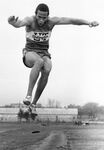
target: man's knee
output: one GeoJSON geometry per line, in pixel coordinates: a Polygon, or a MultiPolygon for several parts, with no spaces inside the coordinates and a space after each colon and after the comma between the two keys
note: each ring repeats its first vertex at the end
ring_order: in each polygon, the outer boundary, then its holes
{"type": "Polygon", "coordinates": [[[48,76],[50,74],[52,67],[52,65],[48,65],[44,67],[43,66],[43,71],[46,76],[48,76]]]}
{"type": "Polygon", "coordinates": [[[49,74],[52,68],[52,64],[51,59],[50,59],[46,57],[46,59],[44,59],[44,64],[43,68],[45,73],[48,74],[49,74]]]}
{"type": "Polygon", "coordinates": [[[42,68],[44,64],[44,63],[43,59],[40,58],[38,59],[34,62],[34,65],[37,65],[37,67],[42,68]]]}
{"type": "Polygon", "coordinates": [[[43,77],[45,78],[49,78],[48,77],[51,71],[51,66],[50,68],[48,67],[46,68],[42,68],[42,72],[41,72],[43,77]]]}

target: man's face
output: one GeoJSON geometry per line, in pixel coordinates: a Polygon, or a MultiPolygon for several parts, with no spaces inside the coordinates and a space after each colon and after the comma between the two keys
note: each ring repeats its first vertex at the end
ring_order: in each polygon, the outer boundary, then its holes
{"type": "Polygon", "coordinates": [[[37,21],[39,25],[39,26],[43,26],[46,21],[47,21],[48,17],[48,12],[46,12],[38,10],[36,16],[37,21]]]}

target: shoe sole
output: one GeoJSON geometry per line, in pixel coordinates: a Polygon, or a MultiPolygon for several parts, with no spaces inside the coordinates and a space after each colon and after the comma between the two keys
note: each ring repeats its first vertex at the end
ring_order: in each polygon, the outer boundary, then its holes
{"type": "Polygon", "coordinates": [[[38,115],[37,113],[32,113],[31,111],[30,115],[35,115],[36,118],[38,115]]]}
{"type": "Polygon", "coordinates": [[[28,106],[29,104],[30,106],[30,101],[23,101],[24,104],[28,106]]]}

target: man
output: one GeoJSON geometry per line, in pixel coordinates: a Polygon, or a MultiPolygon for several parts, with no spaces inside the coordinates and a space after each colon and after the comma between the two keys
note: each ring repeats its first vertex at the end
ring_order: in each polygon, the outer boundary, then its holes
{"type": "Polygon", "coordinates": [[[32,68],[30,73],[29,82],[27,93],[25,98],[23,102],[24,102],[24,104],[29,106],[33,112],[34,110],[35,112],[35,107],[37,102],[41,95],[48,81],[48,79],[52,66],[51,60],[51,56],[49,52],[48,53],[49,45],[49,40],[52,30],[55,25],[64,25],[68,24],[77,25],[88,25],[89,27],[93,27],[98,26],[98,23],[96,21],[92,22],[80,19],[75,19],[63,17],[54,17],[50,18],[49,15],[49,9],[47,5],[45,4],[39,4],[36,9],[35,13],[36,14],[30,17],[27,17],[22,20],[21,21],[18,17],[12,16],[11,15],[8,19],[9,24],[17,28],[25,26],[26,28],[26,44],[24,49],[23,50],[23,61],[26,66],[30,68],[32,68]],[[32,93],[37,80],[40,74],[41,72],[41,75],[37,85],[37,87],[35,95],[32,102],[32,93]]]}

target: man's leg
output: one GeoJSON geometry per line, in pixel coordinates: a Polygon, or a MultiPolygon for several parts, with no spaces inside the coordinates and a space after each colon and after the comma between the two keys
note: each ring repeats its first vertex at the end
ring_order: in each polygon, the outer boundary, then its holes
{"type": "Polygon", "coordinates": [[[24,101],[24,104],[29,105],[30,104],[30,100],[29,102],[28,99],[29,97],[31,101],[32,93],[33,89],[37,80],[41,69],[43,65],[43,61],[39,55],[38,55],[34,52],[27,52],[25,57],[25,61],[26,65],[32,68],[30,74],[29,79],[29,83],[26,97],[24,101]]]}
{"type": "Polygon", "coordinates": [[[49,74],[51,70],[52,66],[51,58],[50,60],[49,58],[45,56],[43,57],[44,63],[43,70],[41,72],[41,76],[38,82],[36,91],[32,104],[36,105],[36,104],[42,93],[44,89],[45,88],[48,81],[49,74]]]}

